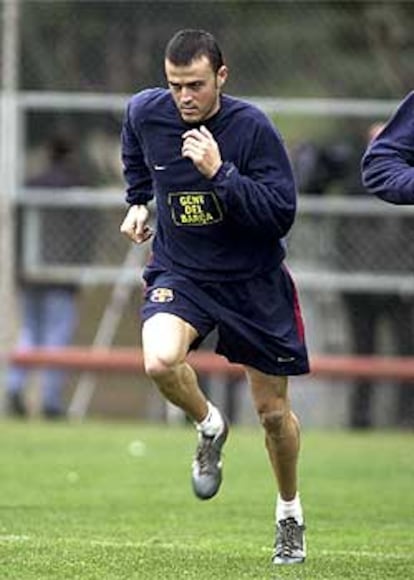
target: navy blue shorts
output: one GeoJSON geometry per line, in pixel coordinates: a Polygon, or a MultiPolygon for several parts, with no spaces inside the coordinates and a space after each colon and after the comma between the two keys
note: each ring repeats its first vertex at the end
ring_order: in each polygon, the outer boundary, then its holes
{"type": "Polygon", "coordinates": [[[144,273],[146,287],[142,315],[143,322],[158,312],[171,313],[190,323],[197,331],[199,336],[190,347],[194,350],[215,327],[218,337],[215,351],[224,356],[231,362],[250,366],[264,373],[278,376],[297,375],[309,372],[309,366],[302,317],[295,285],[286,267],[282,265],[276,270],[251,279],[227,282],[208,282],[196,280],[149,266],[144,273]]]}

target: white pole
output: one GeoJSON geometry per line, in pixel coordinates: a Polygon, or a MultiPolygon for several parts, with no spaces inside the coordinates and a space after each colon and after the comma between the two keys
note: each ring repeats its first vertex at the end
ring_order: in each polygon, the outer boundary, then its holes
{"type": "MultiPolygon", "coordinates": [[[[127,283],[131,269],[135,267],[137,271],[137,280],[138,278],[138,271],[147,260],[147,248],[135,244],[131,244],[125,258],[124,262],[119,271],[118,277],[113,287],[111,297],[100,322],[91,348],[110,347],[121,320],[123,312],[131,294],[136,288],[132,285],[127,283]]],[[[68,414],[70,418],[80,420],[84,419],[95,391],[97,379],[96,374],[92,372],[83,372],[80,378],[68,410],[68,414]]]]}
{"type": "Polygon", "coordinates": [[[5,371],[5,356],[11,346],[15,321],[14,262],[14,237],[13,198],[16,194],[17,184],[17,103],[18,77],[18,41],[19,7],[20,0],[2,0],[1,92],[0,103],[0,322],[0,375],[5,371]]]}

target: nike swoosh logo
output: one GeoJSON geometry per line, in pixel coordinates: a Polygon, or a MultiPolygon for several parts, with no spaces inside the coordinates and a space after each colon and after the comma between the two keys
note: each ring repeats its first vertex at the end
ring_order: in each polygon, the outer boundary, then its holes
{"type": "Polygon", "coordinates": [[[278,358],[277,356],[277,362],[282,363],[286,363],[295,361],[295,357],[291,356],[292,357],[283,357],[279,356],[278,358]]]}

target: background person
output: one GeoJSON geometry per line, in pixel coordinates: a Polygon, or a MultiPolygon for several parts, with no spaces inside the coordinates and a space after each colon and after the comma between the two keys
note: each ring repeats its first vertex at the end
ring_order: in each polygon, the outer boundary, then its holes
{"type": "MultiPolygon", "coordinates": [[[[383,338],[387,338],[395,354],[405,356],[413,352],[414,345],[412,327],[413,299],[400,293],[378,289],[374,290],[344,289],[340,291],[340,303],[343,307],[349,335],[349,346],[354,355],[372,355],[381,353],[383,338]]],[[[410,225],[397,217],[390,218],[382,215],[351,215],[342,215],[336,224],[334,244],[338,262],[335,266],[350,273],[367,272],[371,273],[398,272],[401,267],[401,257],[410,234],[410,225]]],[[[382,123],[376,122],[369,125],[361,136],[357,133],[350,139],[323,145],[310,142],[301,143],[293,152],[295,172],[302,194],[307,192],[319,195],[334,195],[338,192],[347,196],[352,204],[352,198],[368,195],[361,181],[358,161],[365,146],[384,128],[382,123]]],[[[375,425],[374,408],[378,380],[367,378],[358,378],[353,381],[349,401],[349,426],[355,428],[369,428],[375,425]]],[[[414,409],[408,404],[410,396],[414,391],[405,384],[396,382],[392,386],[395,403],[395,408],[389,415],[391,422],[397,425],[408,425],[414,418],[414,409]]]]}
{"type": "Polygon", "coordinates": [[[165,57],[165,70],[169,89],[149,89],[135,95],[128,104],[122,132],[122,152],[127,188],[126,200],[131,206],[121,226],[121,231],[138,244],[150,238],[147,203],[155,195],[157,206],[157,227],[153,245],[153,258],[145,273],[147,288],[142,313],[142,341],[146,371],[166,398],[179,407],[195,422],[200,437],[192,471],[193,490],[200,499],[208,499],[217,493],[222,480],[221,451],[227,437],[228,425],[221,413],[202,393],[195,372],[185,360],[189,349],[195,348],[216,326],[219,338],[216,351],[245,366],[256,408],[265,431],[267,448],[279,489],[276,512],[277,534],[273,563],[301,563],[305,557],[303,514],[297,487],[297,464],[299,449],[299,422],[291,410],[288,395],[288,375],[307,373],[308,364],[298,300],[293,283],[283,263],[285,252],[282,240],[292,225],[296,207],[295,184],[285,148],[278,134],[264,114],[251,105],[220,93],[229,74],[214,36],[204,31],[186,30],[177,33],[168,44],[165,57]]]}
{"type": "MultiPolygon", "coordinates": [[[[45,281],[34,282],[25,278],[22,268],[21,259],[22,214],[18,213],[18,262],[17,281],[21,306],[21,320],[19,334],[16,348],[23,350],[36,347],[64,347],[72,343],[77,321],[77,300],[78,288],[77,284],[45,281]]],[[[36,188],[57,190],[83,185],[85,181],[74,159],[74,146],[69,136],[59,134],[52,137],[47,145],[47,166],[26,184],[36,194],[36,188]]],[[[71,243],[79,234],[78,228],[81,210],[46,210],[42,216],[42,250],[43,259],[58,263],[71,243]]],[[[46,418],[58,418],[64,415],[63,392],[67,376],[66,372],[56,368],[47,368],[41,374],[42,382],[41,398],[42,412],[46,418]]],[[[28,411],[25,399],[25,392],[30,374],[30,370],[13,364],[8,371],[6,379],[6,394],[9,413],[18,416],[26,416],[28,411]]]]}
{"type": "MultiPolygon", "coordinates": [[[[412,299],[396,292],[378,290],[374,292],[364,291],[343,292],[342,299],[346,310],[354,353],[360,355],[372,355],[381,353],[382,326],[387,326],[391,343],[396,355],[405,356],[413,352],[414,346],[412,326],[413,306],[412,299]]],[[[360,251],[352,253],[352,258],[347,264],[356,271],[373,271],[382,272],[385,268],[396,273],[399,269],[399,261],[404,249],[407,230],[407,224],[397,217],[390,219],[383,216],[361,217],[344,220],[342,226],[338,228],[338,235],[359,244],[360,251]],[[372,239],[371,243],[366,243],[366,239],[372,239]]],[[[350,401],[350,426],[357,428],[366,428],[374,426],[373,407],[376,381],[371,379],[358,379],[353,388],[350,401]]],[[[397,425],[403,425],[410,421],[410,408],[406,407],[408,390],[406,384],[397,382],[392,385],[395,396],[395,409],[392,420],[397,425]]],[[[378,135],[384,126],[381,122],[374,122],[367,128],[366,139],[367,144],[378,135]]],[[[367,195],[358,171],[355,176],[355,185],[349,189],[348,194],[367,195]]],[[[347,242],[342,238],[342,246],[347,242]]]]}
{"type": "MultiPolygon", "coordinates": [[[[405,97],[389,120],[375,133],[366,150],[362,159],[362,180],[367,191],[387,202],[400,205],[414,205],[414,129],[413,125],[414,113],[414,91],[405,97]]],[[[399,390],[398,413],[400,424],[414,427],[414,384],[404,384],[399,390]]],[[[403,320],[403,325],[408,326],[410,331],[410,339],[405,344],[403,355],[413,355],[413,328],[411,311],[410,318],[403,320]]],[[[407,250],[407,242],[401,250],[405,254],[407,250]]]]}

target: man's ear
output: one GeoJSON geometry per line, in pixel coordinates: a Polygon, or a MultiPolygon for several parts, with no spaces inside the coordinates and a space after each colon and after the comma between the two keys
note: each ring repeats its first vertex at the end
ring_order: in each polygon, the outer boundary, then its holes
{"type": "Polygon", "coordinates": [[[222,88],[226,81],[228,76],[228,70],[226,66],[222,65],[217,72],[217,84],[218,88],[222,88]]]}

